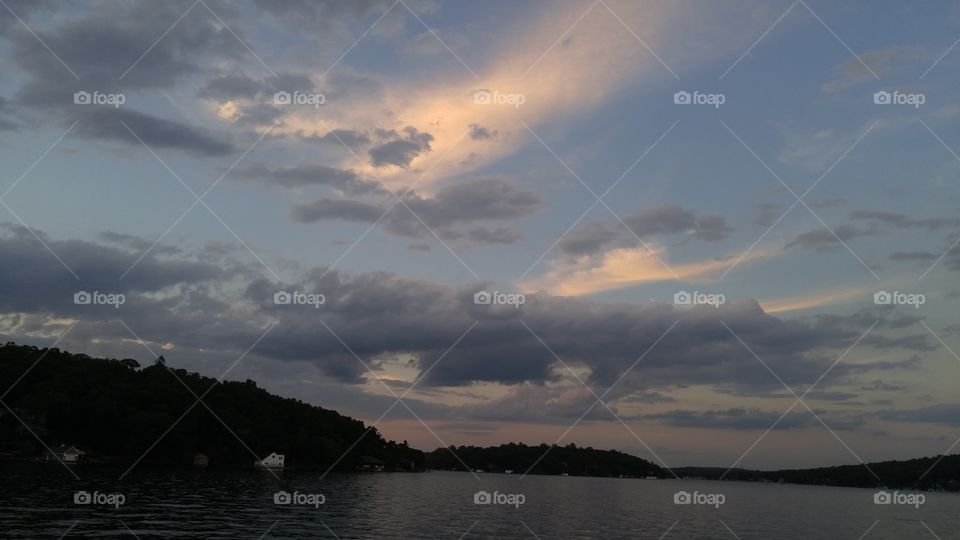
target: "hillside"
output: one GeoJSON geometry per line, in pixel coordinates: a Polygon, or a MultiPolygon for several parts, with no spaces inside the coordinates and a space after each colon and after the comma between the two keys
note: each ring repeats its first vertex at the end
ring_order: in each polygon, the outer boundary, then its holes
{"type": "Polygon", "coordinates": [[[251,381],[219,383],[214,379],[180,369],[168,369],[162,360],[141,369],[135,360],[109,360],[9,343],[0,348],[0,386],[5,392],[23,373],[27,373],[2,400],[31,430],[26,429],[5,407],[0,407],[0,450],[6,457],[29,458],[41,455],[45,449],[29,431],[33,430],[48,446],[75,445],[89,453],[92,460],[128,465],[146,453],[143,463],[190,465],[196,453],[208,454],[211,466],[251,466],[256,454],[262,457],[274,451],[286,454],[287,464],[300,468],[324,468],[333,465],[356,440],[361,439],[337,465],[338,469],[351,470],[362,456],[371,456],[386,462],[388,469],[405,470],[422,468],[424,453],[404,444],[385,440],[374,428],[367,433],[363,422],[297,400],[271,395],[251,381]],[[201,405],[184,384],[198,397],[209,390],[201,405]]]}
{"type": "Polygon", "coordinates": [[[561,446],[543,444],[536,446],[511,443],[493,447],[463,446],[437,449],[427,455],[427,465],[433,469],[456,470],[465,470],[464,463],[472,469],[479,469],[489,472],[503,472],[509,470],[520,475],[524,473],[553,475],[566,474],[571,476],[644,477],[651,476],[664,477],[665,471],[660,467],[640,458],[614,450],[601,450],[578,447],[572,444],[561,446]]]}

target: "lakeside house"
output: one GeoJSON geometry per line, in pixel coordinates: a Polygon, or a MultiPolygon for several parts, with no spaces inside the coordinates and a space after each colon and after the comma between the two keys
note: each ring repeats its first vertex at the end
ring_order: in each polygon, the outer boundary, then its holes
{"type": "Polygon", "coordinates": [[[369,456],[362,456],[359,460],[355,467],[355,470],[369,472],[382,472],[386,464],[385,462],[375,457],[369,456]]]}
{"type": "Polygon", "coordinates": [[[209,457],[205,454],[199,453],[194,456],[193,461],[193,466],[199,468],[206,468],[209,463],[209,457]]]}
{"type": "Polygon", "coordinates": [[[254,462],[254,466],[258,468],[269,469],[283,469],[284,465],[285,455],[273,452],[264,458],[254,462]]]}
{"type": "Polygon", "coordinates": [[[58,461],[67,464],[78,464],[83,462],[87,453],[74,446],[67,447],[61,444],[59,448],[55,451],[50,451],[43,454],[43,461],[50,462],[58,461]]]}

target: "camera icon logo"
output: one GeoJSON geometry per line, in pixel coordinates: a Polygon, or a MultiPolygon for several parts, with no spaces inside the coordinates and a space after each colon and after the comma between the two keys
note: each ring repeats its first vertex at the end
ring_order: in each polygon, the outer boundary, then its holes
{"type": "Polygon", "coordinates": [[[91,95],[89,92],[80,90],[82,91],[75,92],[73,96],[73,100],[74,104],[82,105],[91,104],[91,95]]]}
{"type": "Polygon", "coordinates": [[[891,293],[884,291],[880,291],[874,294],[874,303],[878,305],[890,305],[893,300],[891,293]]]}
{"type": "Polygon", "coordinates": [[[474,494],[474,504],[479,505],[488,505],[492,503],[492,496],[489,492],[480,490],[474,494]]]}
{"type": "Polygon", "coordinates": [[[881,90],[874,93],[873,96],[873,100],[874,104],[883,105],[891,103],[891,93],[886,91],[881,90]]]}
{"type": "Polygon", "coordinates": [[[475,104],[487,105],[493,103],[493,96],[491,92],[487,90],[478,90],[473,93],[473,100],[475,104]]]}
{"type": "Polygon", "coordinates": [[[292,97],[290,93],[285,91],[279,91],[274,94],[274,105],[288,105],[292,103],[292,97]]]}
{"type": "Polygon", "coordinates": [[[890,493],[885,491],[879,491],[874,494],[874,504],[881,505],[887,505],[892,504],[892,498],[890,493]]]}
{"type": "Polygon", "coordinates": [[[682,105],[691,104],[691,94],[686,91],[679,91],[674,93],[673,100],[674,104],[682,105]]]}
{"type": "Polygon", "coordinates": [[[292,296],[289,292],[285,291],[277,291],[273,296],[274,304],[281,305],[287,305],[291,304],[292,296]]]}
{"type": "Polygon", "coordinates": [[[688,305],[692,304],[693,298],[690,292],[684,291],[679,291],[673,295],[673,301],[675,305],[688,305]]]}
{"type": "Polygon", "coordinates": [[[92,503],[92,497],[90,493],[85,491],[78,491],[74,493],[74,504],[81,505],[88,505],[92,503]]]}
{"type": "Polygon", "coordinates": [[[673,495],[674,504],[683,505],[687,505],[691,504],[692,500],[690,493],[685,491],[678,491],[673,495]]]}
{"type": "Polygon", "coordinates": [[[474,304],[479,305],[490,305],[492,302],[492,294],[487,291],[480,291],[474,294],[474,304]]]}
{"type": "Polygon", "coordinates": [[[85,291],[77,291],[73,296],[73,300],[74,304],[79,305],[90,305],[92,302],[92,296],[89,292],[85,291]]]}
{"type": "Polygon", "coordinates": [[[273,496],[274,504],[279,505],[288,505],[292,503],[292,497],[290,493],[282,490],[281,491],[275,492],[273,496]]]}

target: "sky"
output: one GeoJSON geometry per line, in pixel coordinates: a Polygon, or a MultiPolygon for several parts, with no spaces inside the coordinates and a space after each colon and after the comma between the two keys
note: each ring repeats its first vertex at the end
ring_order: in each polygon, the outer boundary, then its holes
{"type": "Polygon", "coordinates": [[[231,380],[253,379],[263,388],[362,419],[389,437],[425,449],[461,444],[556,443],[620,449],[665,466],[807,467],[955,453],[959,441],[960,267],[960,97],[955,82],[960,63],[960,10],[953,3],[624,1],[437,2],[430,0],[84,2],[4,0],[0,16],[0,332],[4,340],[149,363],[161,354],[171,366],[231,380]]]}

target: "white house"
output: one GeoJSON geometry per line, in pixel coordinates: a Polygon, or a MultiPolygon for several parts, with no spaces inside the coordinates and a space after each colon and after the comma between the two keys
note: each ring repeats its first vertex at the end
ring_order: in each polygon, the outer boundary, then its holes
{"type": "Polygon", "coordinates": [[[273,469],[283,469],[285,456],[274,452],[264,458],[259,460],[255,461],[254,466],[258,468],[273,469]]]}
{"type": "Polygon", "coordinates": [[[63,445],[56,451],[48,452],[44,454],[44,461],[59,461],[68,464],[75,464],[80,463],[84,460],[85,452],[75,447],[76,446],[65,447],[63,445]]]}

